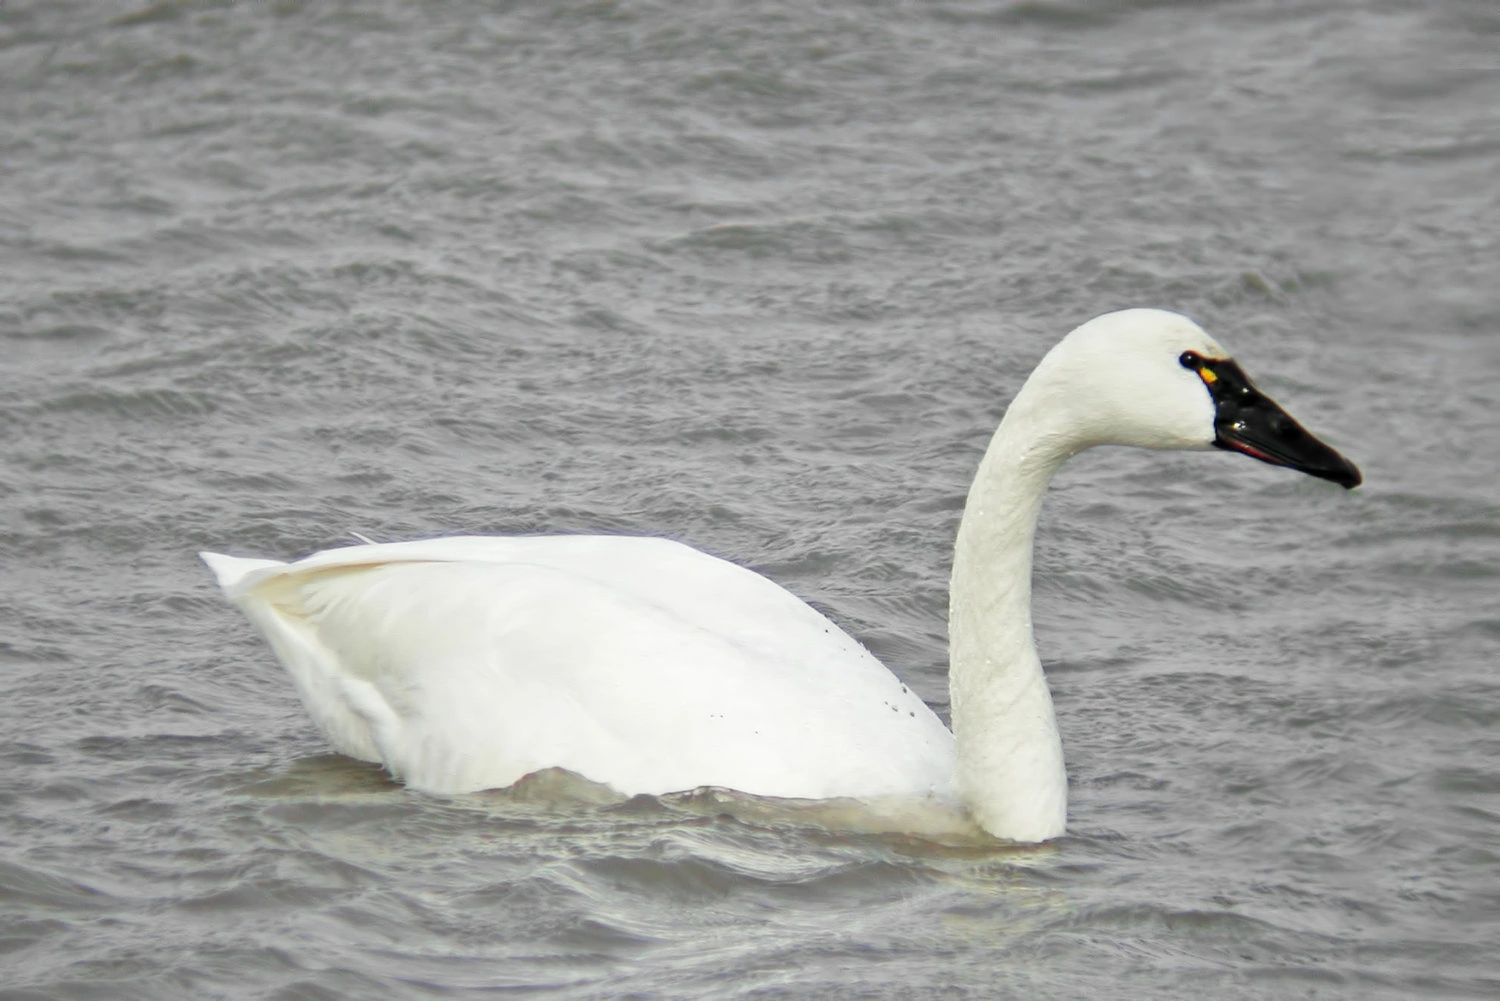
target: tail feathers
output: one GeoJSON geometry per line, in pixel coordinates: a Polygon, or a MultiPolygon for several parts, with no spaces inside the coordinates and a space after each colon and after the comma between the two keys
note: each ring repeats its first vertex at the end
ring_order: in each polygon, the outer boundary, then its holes
{"type": "Polygon", "coordinates": [[[227,592],[237,587],[247,576],[255,571],[286,565],[278,561],[236,557],[204,551],[198,554],[213,573],[220,587],[227,592]]]}

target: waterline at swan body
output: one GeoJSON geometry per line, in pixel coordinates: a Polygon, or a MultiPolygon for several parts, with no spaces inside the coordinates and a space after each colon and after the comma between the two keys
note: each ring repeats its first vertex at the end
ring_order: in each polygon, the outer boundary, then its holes
{"type": "Polygon", "coordinates": [[[1065,459],[1093,445],[1232,450],[1353,487],[1359,472],[1258,392],[1220,346],[1185,316],[1160,310],[1128,310],[1097,317],[1072,332],[1041,361],[1008,409],[972,485],[956,543],[950,602],[950,679],[953,731],[857,642],[797,597],[751,571],[666,539],[596,536],[450,538],[329,550],[290,564],[203,553],[228,597],[244,611],[287,668],[316,724],[340,752],[381,764],[412,787],[445,794],[502,787],[541,769],[564,768],[625,794],[674,792],[708,785],[782,798],[938,801],[965,810],[991,835],[1018,841],[1041,841],[1064,833],[1067,781],[1055,714],[1031,633],[1030,586],[1033,535],[1046,486],[1065,459]]]}

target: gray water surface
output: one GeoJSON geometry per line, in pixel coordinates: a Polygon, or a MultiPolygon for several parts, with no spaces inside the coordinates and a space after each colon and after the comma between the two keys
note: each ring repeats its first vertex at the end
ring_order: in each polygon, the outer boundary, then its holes
{"type": "Polygon", "coordinates": [[[550,997],[1491,998],[1500,994],[1500,420],[1500,7],[1480,2],[649,3],[9,2],[0,5],[0,998],[450,998],[501,992],[550,997]],[[944,713],[946,575],[965,490],[988,436],[1031,366],[1069,327],[1123,305],[1165,305],[1192,313],[1291,411],[1364,468],[1356,493],[1224,453],[1091,452],[1064,469],[1042,516],[1035,623],[1057,704],[1073,784],[1069,836],[1039,850],[862,833],[802,817],[728,811],[711,797],[620,802],[547,786],[439,800],[327,751],[278,665],[193,557],[202,547],[285,559],[349,541],[467,533],[607,531],[668,535],[757,568],[827,611],[944,713]]]}

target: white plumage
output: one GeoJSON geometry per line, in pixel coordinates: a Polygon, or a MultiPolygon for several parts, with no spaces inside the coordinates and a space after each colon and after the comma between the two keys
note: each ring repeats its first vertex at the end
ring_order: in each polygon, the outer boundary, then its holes
{"type": "Polygon", "coordinates": [[[558,535],[552,537],[462,537],[335,549],[289,564],[203,554],[227,593],[260,629],[290,672],[319,727],[342,754],[384,763],[397,778],[426,791],[449,793],[503,787],[540,768],[563,767],[627,793],[665,793],[711,784],[759,795],[794,798],[954,796],[952,735],[926,705],[852,638],[795,596],[752,571],[666,539],[558,535]]]}
{"type": "Polygon", "coordinates": [[[203,553],[226,593],[250,618],[288,669],[316,724],[340,752],[381,764],[412,787],[443,794],[504,787],[535,771],[562,767],[627,794],[675,792],[708,785],[779,798],[893,800],[964,809],[989,833],[1019,841],[1044,841],[1065,829],[1067,784],[1055,715],[1030,628],[1032,538],[1046,486],[1063,461],[1087,447],[1110,444],[1183,449],[1230,448],[1353,486],[1359,472],[1254,390],[1215,342],[1186,316],[1157,310],[1129,310],[1098,317],[1074,331],[1042,360],[1008,410],[975,476],[956,543],[950,604],[950,686],[954,731],[852,638],[801,600],[754,572],[665,539],[597,536],[460,538],[350,546],[288,564],[203,553]]]}

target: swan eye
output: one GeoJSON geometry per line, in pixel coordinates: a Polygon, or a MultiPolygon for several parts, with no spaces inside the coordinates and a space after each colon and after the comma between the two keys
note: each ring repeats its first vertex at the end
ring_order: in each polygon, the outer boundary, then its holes
{"type": "Polygon", "coordinates": [[[1206,385],[1212,388],[1219,380],[1219,376],[1200,355],[1192,351],[1185,351],[1179,357],[1179,361],[1182,366],[1197,373],[1206,385]]]}

